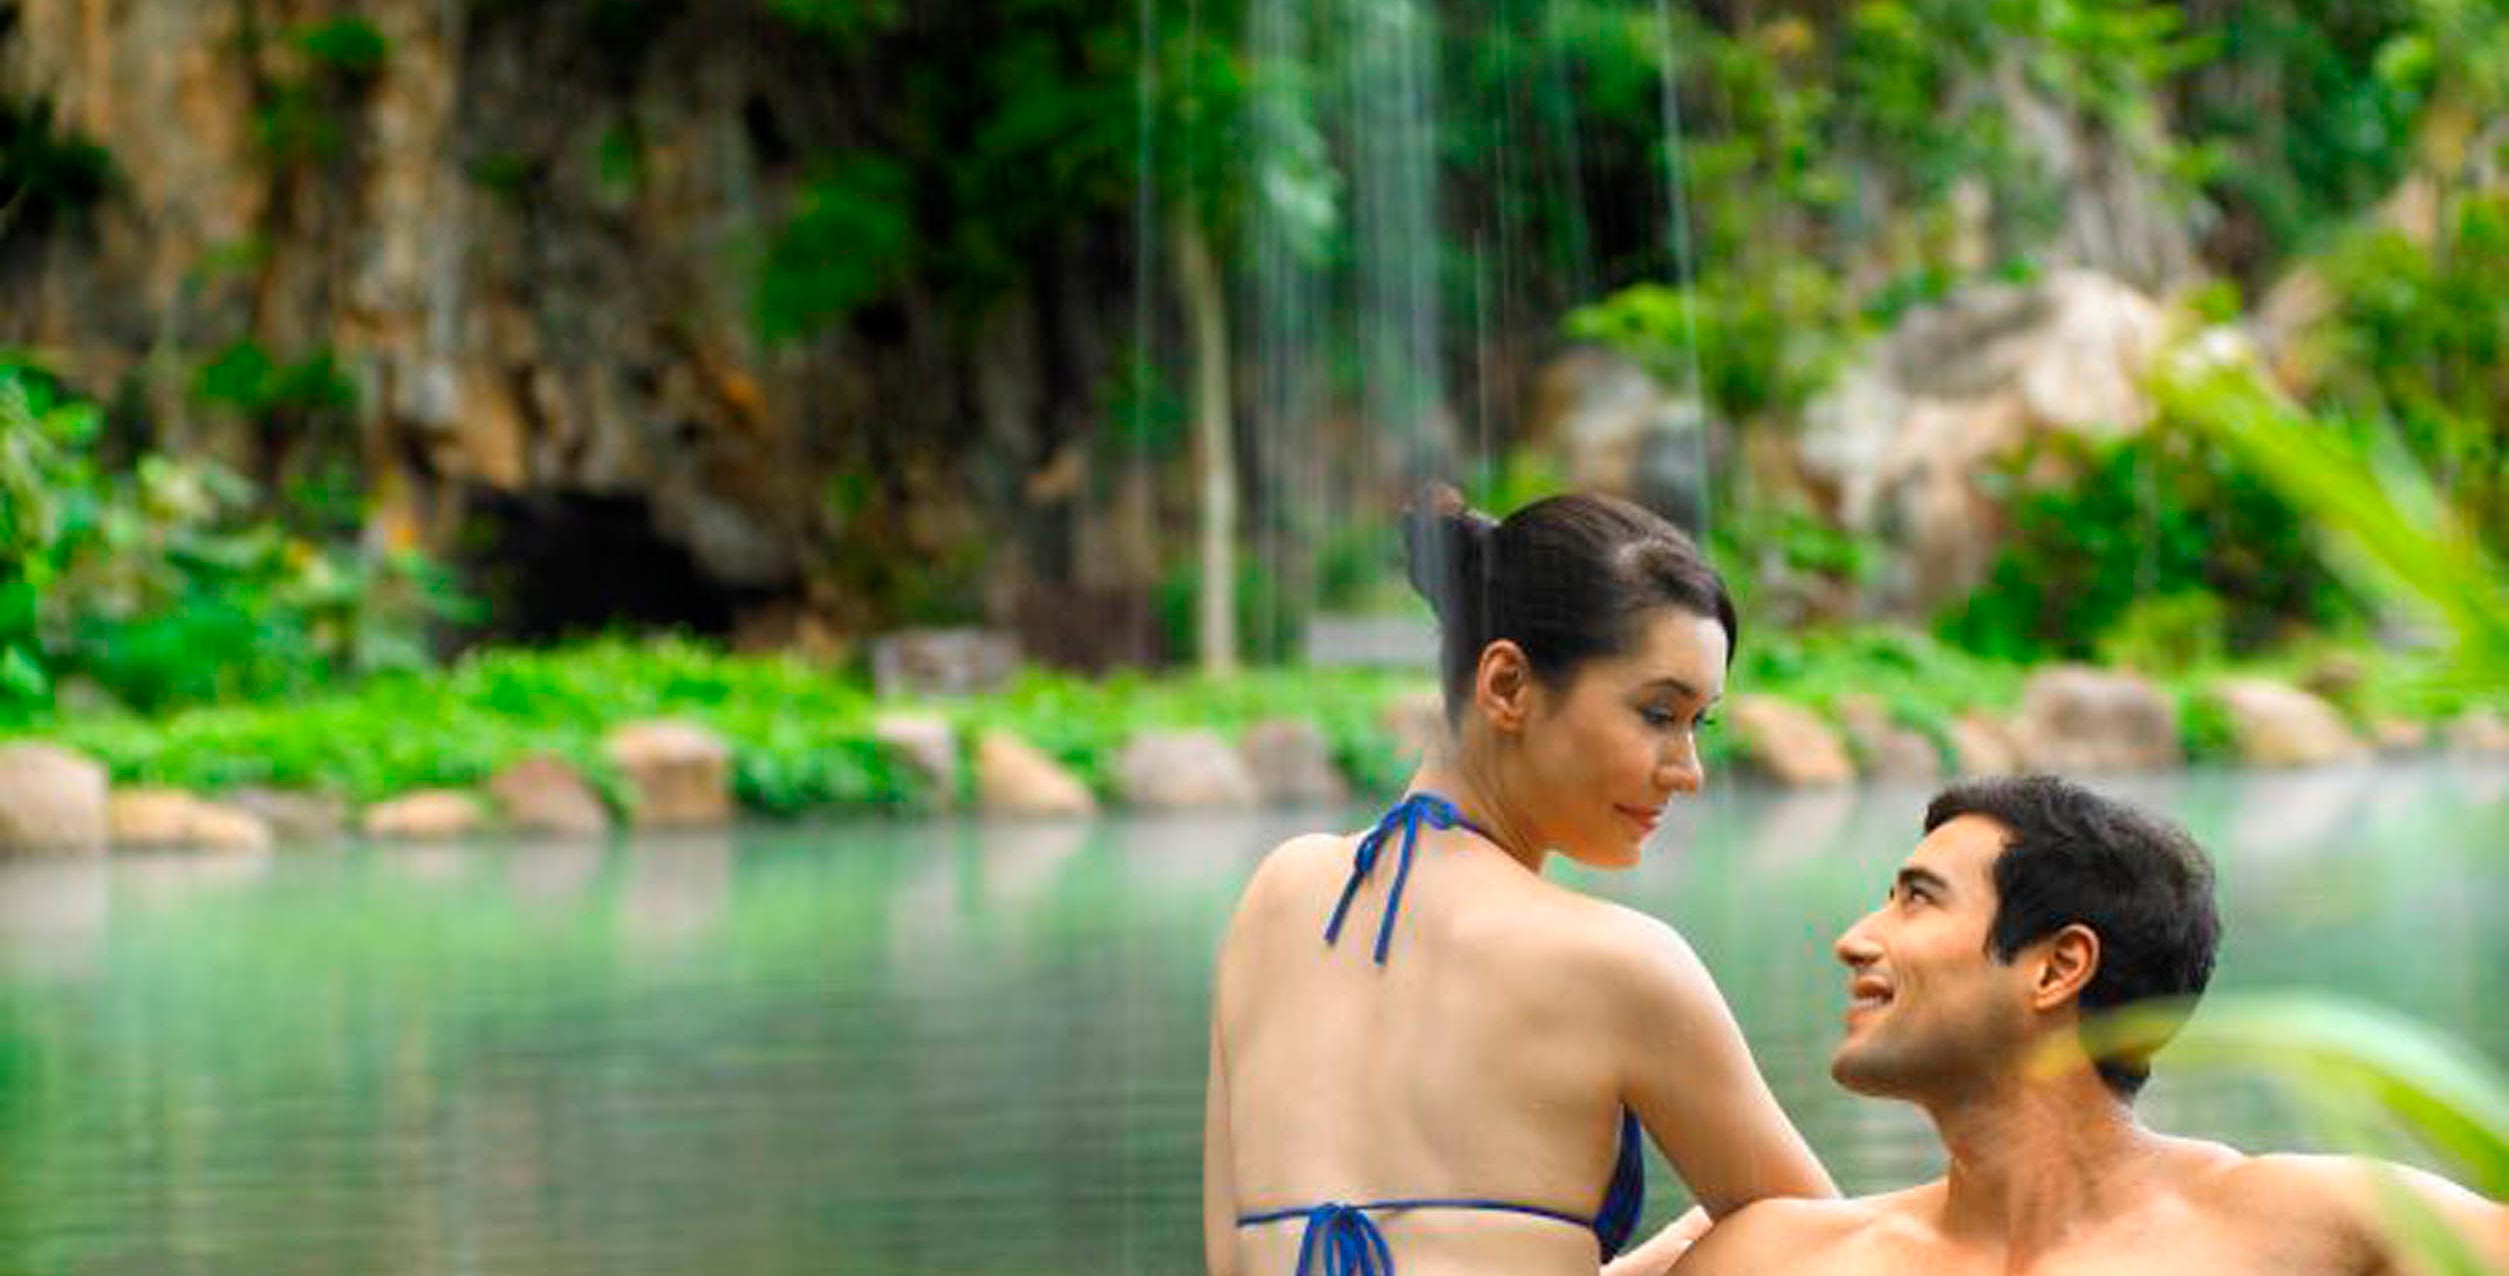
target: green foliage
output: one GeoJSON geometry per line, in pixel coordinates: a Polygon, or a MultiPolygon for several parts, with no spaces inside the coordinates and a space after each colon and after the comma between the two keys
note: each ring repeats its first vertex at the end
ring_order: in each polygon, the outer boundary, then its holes
{"type": "Polygon", "coordinates": [[[389,41],[369,22],[353,15],[292,27],[287,40],[302,69],[268,74],[260,85],[253,116],[256,140],[271,166],[280,173],[321,167],[342,157],[346,152],[350,136],[343,125],[380,76],[390,57],[389,41]]]}
{"type": "Polygon", "coordinates": [[[292,363],[279,363],[259,344],[248,338],[231,343],[202,364],[194,389],[200,401],[255,420],[282,416],[294,419],[353,413],[357,404],[356,390],[326,347],[292,363]]]}
{"type": "Polygon", "coordinates": [[[2026,670],[2020,666],[1974,656],[1921,633],[1890,626],[1767,634],[1745,629],[1728,683],[1735,691],[1778,696],[1834,715],[1841,701],[1850,696],[1874,696],[1894,722],[1925,734],[1940,745],[1949,741],[1954,720],[1972,710],[2001,711],[2018,704],[2026,670]]]}
{"type": "Polygon", "coordinates": [[[52,103],[43,99],[22,100],[0,95],[0,244],[21,226],[32,234],[85,212],[103,199],[114,180],[114,164],[107,149],[79,135],[56,128],[52,103]]]}
{"type": "Polygon", "coordinates": [[[2329,399],[2349,415],[2389,423],[2420,465],[2446,486],[2494,553],[2509,553],[2509,316],[2499,300],[2509,293],[2509,195],[2466,198],[2437,246],[2421,246],[2399,231],[2375,228],[2358,232],[2326,257],[2322,269],[2341,306],[2326,339],[2331,375],[2329,399]]]}
{"type": "Polygon", "coordinates": [[[860,152],[821,160],[795,194],[792,212],[770,245],[759,273],[755,305],[761,330],[773,339],[802,338],[850,316],[856,309],[883,296],[911,269],[913,211],[907,171],[892,159],[860,152]]]}
{"type": "Polygon", "coordinates": [[[2410,162],[2413,120],[2428,97],[2430,78],[2411,67],[2427,44],[2415,29],[2414,0],[2365,0],[2333,7],[2304,0],[2263,0],[2229,7],[2219,20],[2222,66],[2187,77],[2186,122],[2190,132],[2225,150],[2225,160],[2208,175],[2208,194],[2256,241],[2241,248],[2233,264],[2260,275],[2265,263],[2302,248],[2391,190],[2410,162]],[[2272,109],[2259,109],[2258,88],[2272,92],[2272,109]]]}
{"type": "Polygon", "coordinates": [[[2175,675],[2219,664],[2225,657],[2224,636],[2228,628],[2228,609],[2218,596],[2200,589],[2182,593],[2136,598],[2097,641],[2097,653],[2101,662],[2161,676],[2175,675]]]}
{"type": "Polygon", "coordinates": [[[2005,477],[2012,531],[1982,587],[1938,622],[1943,635],[1972,651],[2012,661],[2093,656],[2099,638],[2118,628],[2138,602],[2203,593],[2225,607],[2223,642],[2233,654],[2258,652],[2299,628],[2333,623],[2353,614],[2353,602],[2307,546],[2310,523],[2245,457],[2167,414],[2134,435],[2106,442],[2052,435],[2012,462],[2005,477]],[[2055,484],[2023,486],[2023,477],[2050,467],[2071,476],[2055,484]]]}
{"type": "Polygon", "coordinates": [[[2235,724],[2226,704],[2206,687],[2181,685],[2173,690],[2181,745],[2189,761],[2234,763],[2240,759],[2235,724]]]}
{"type": "Polygon", "coordinates": [[[1536,501],[1569,490],[1566,478],[1546,456],[1526,446],[1509,450],[1473,468],[1461,485],[1467,504],[1480,510],[1515,511],[1536,501]]]}
{"type": "Polygon", "coordinates": [[[1602,342],[1637,359],[1668,386],[1696,386],[1710,405],[1728,421],[1751,421],[1794,413],[1827,383],[1842,359],[1853,322],[1828,271],[1801,261],[1760,279],[1718,272],[1687,288],[1640,283],[1570,315],[1564,323],[1568,336],[1602,342]]]}
{"type": "MultiPolygon", "coordinates": [[[[2443,1157],[2469,1188],[2486,1197],[2509,1195],[2509,1079],[2481,1055],[2441,1033],[2388,1011],[2319,994],[2283,993],[2214,997],[2198,1007],[2147,1004],[2116,1011],[2084,1025],[2085,1047],[2099,1054],[2147,1054],[2167,1046],[2170,1064],[2261,1076],[2301,1104],[2329,1144],[2363,1154],[2389,1151],[2399,1136],[2443,1157]]],[[[2428,1203],[2397,1178],[2380,1176],[2382,1204],[2418,1270],[2479,1276],[2491,1269],[2428,1203]]]]}
{"type": "MultiPolygon", "coordinates": [[[[1290,595],[1280,574],[1252,555],[1240,554],[1237,561],[1237,580],[1232,595],[1240,659],[1260,663],[1277,663],[1294,657],[1310,611],[1304,601],[1290,595]]],[[[1154,592],[1154,606],[1159,622],[1163,650],[1174,655],[1198,651],[1200,625],[1199,604],[1201,576],[1198,560],[1181,559],[1162,576],[1154,592]]]]}
{"type": "Polygon", "coordinates": [[[1143,729],[1208,729],[1232,740],[1256,723],[1272,718],[1305,718],[1317,723],[1342,769],[1365,792],[1395,792],[1414,760],[1404,758],[1382,720],[1385,707],[1399,697],[1434,690],[1428,677],[1361,670],[1263,669],[1222,679],[1197,676],[1153,677],[1125,670],[1095,680],[1029,670],[1002,692],[958,708],[952,713],[969,739],[993,727],[1011,731],[1071,769],[1103,797],[1114,794],[1109,769],[1125,743],[1143,729]]]}
{"type": "Polygon", "coordinates": [[[2154,393],[2169,412],[2241,456],[2330,537],[2333,565],[2378,595],[2412,602],[2441,621],[2456,639],[2443,677],[2478,695],[2497,697],[2509,683],[2509,568],[2487,548],[2471,523],[2440,500],[2426,476],[2409,466],[2386,461],[2356,432],[2309,420],[2276,396],[2251,367],[2185,355],[2166,362],[2154,379],[2154,393]]]}
{"type": "Polygon", "coordinates": [[[761,0],[765,9],[797,27],[840,47],[853,46],[895,25],[901,17],[899,0],[761,0]]]}
{"type": "Polygon", "coordinates": [[[0,722],[21,717],[50,700],[52,681],[45,643],[45,605],[64,568],[67,549],[90,514],[97,475],[91,452],[102,421],[94,406],[68,400],[53,378],[0,358],[0,722]]]}
{"type": "Polygon", "coordinates": [[[380,74],[390,55],[389,41],[369,22],[358,16],[341,16],[299,27],[293,34],[294,45],[319,73],[362,84],[380,74]]]}
{"type": "Polygon", "coordinates": [[[253,124],[257,144],[273,168],[282,172],[321,165],[344,153],[348,137],[327,94],[312,85],[287,79],[272,82],[254,111],[253,124]]]}
{"type": "MultiPolygon", "coordinates": [[[[50,686],[69,673],[92,678],[123,703],[146,711],[192,702],[300,694],[330,680],[424,665],[426,626],[457,606],[441,573],[416,556],[369,557],[351,548],[311,542],[254,513],[253,486],[213,465],[146,453],[111,473],[97,463],[101,414],[68,398],[55,381],[32,369],[0,364],[0,521],[8,535],[0,563],[0,668],[8,672],[0,716],[19,720],[45,709],[50,686]]],[[[251,359],[224,360],[230,382],[249,382],[251,359]]]]}

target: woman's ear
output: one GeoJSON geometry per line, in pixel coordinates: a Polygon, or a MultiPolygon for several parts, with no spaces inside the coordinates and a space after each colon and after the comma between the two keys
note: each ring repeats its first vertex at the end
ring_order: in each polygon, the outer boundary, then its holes
{"type": "Polygon", "coordinates": [[[1495,728],[1503,732],[1518,731],[1530,715],[1536,687],[1530,664],[1520,646],[1511,640],[1501,639],[1490,643],[1482,650],[1476,670],[1474,689],[1474,702],[1495,728]]]}
{"type": "Polygon", "coordinates": [[[2042,943],[2043,950],[2031,996],[2033,1009],[2054,1010],[2077,1000],[2098,971],[2102,947],[2097,933],[2086,925],[2075,923],[2063,927],[2042,943]]]}

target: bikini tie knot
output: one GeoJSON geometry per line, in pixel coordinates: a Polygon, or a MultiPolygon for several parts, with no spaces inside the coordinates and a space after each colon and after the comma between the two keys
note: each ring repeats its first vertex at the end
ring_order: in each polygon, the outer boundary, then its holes
{"type": "Polygon", "coordinates": [[[1394,1270],[1392,1252],[1381,1231],[1362,1208],[1328,1201],[1311,1208],[1303,1235],[1296,1273],[1300,1276],[1390,1276],[1394,1270]]]}
{"type": "Polygon", "coordinates": [[[1327,945],[1336,942],[1350,906],[1361,884],[1369,877],[1396,831],[1401,833],[1395,880],[1387,898],[1374,950],[1374,961],[1381,966],[1386,961],[1392,931],[1412,862],[1413,852],[1422,823],[1437,829],[1472,827],[1453,803],[1433,793],[1414,793],[1386,813],[1358,843],[1352,869],[1324,932],[1327,945]]]}

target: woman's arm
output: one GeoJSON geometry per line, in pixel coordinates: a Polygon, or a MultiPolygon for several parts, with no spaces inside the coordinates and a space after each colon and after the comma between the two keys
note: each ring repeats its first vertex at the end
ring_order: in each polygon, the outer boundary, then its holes
{"type": "MultiPolygon", "coordinates": [[[[1219,979],[1212,981],[1212,1072],[1202,1091],[1202,1263],[1209,1268],[1209,1276],[1237,1276],[1237,1186],[1232,1175],[1232,1150],[1229,1146],[1229,1067],[1219,1051],[1219,979]]],[[[1222,966],[1228,954],[1222,953],[1222,966]]]]}
{"type": "Polygon", "coordinates": [[[1232,1175],[1232,1154],[1229,1129],[1226,1071],[1220,1042],[1219,1019],[1215,993],[1210,1037],[1203,1166],[1204,1225],[1206,1264],[1210,1276],[1235,1276],[1237,1224],[1232,1175]]]}
{"type": "Polygon", "coordinates": [[[1836,1197],[1834,1183],[1778,1105],[1752,1058],[1739,1027],[1709,974],[1685,942],[1668,927],[1647,918],[1648,942],[1642,943],[1633,971],[1625,1099],[1710,1217],[1719,1218],[1754,1201],[1771,1196],[1836,1197]]]}
{"type": "Polygon", "coordinates": [[[1712,1221],[1702,1207],[1694,1206],[1653,1236],[1602,1266],[1602,1276],[1663,1276],[1710,1228],[1712,1221]]]}

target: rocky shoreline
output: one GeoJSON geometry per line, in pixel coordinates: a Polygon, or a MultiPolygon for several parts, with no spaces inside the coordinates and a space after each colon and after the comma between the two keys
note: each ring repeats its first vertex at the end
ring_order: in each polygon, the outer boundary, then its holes
{"type": "MultiPolygon", "coordinates": [[[[104,762],[43,738],[0,742],[0,856],[92,855],[120,849],[246,853],[353,837],[375,843],[429,842],[478,836],[598,839],[629,831],[718,828],[762,812],[743,806],[734,781],[736,745],[698,721],[647,718],[612,727],[600,742],[608,784],[556,751],[527,751],[478,785],[421,787],[358,807],[335,795],[252,785],[215,793],[112,779],[104,762]]],[[[1011,729],[944,708],[879,713],[869,725],[866,740],[913,781],[916,811],[1012,819],[1086,819],[1107,808],[1148,811],[1338,806],[1398,778],[1439,726],[1435,691],[1417,688],[1383,696],[1361,738],[1336,740],[1314,720],[1292,714],[1262,718],[1236,731],[1142,726],[1083,767],[1011,729]]],[[[1874,695],[1845,695],[1823,712],[1778,693],[1740,692],[1724,710],[1724,737],[1711,745],[1713,769],[1784,787],[1937,782],[1956,776],[2039,770],[2089,775],[2170,770],[2190,762],[2183,701],[2157,682],[2126,671],[2058,665],[2031,674],[2012,712],[1967,711],[1931,731],[1896,717],[1874,695]]],[[[2509,716],[2480,707],[2439,723],[2386,718],[2355,724],[2327,698],[2294,683],[2234,674],[2204,684],[2193,701],[2227,735],[2224,758],[2255,769],[2343,766],[2376,756],[2435,751],[2509,759],[2509,716]]],[[[817,809],[842,814],[868,804],[829,802],[817,809]]]]}

